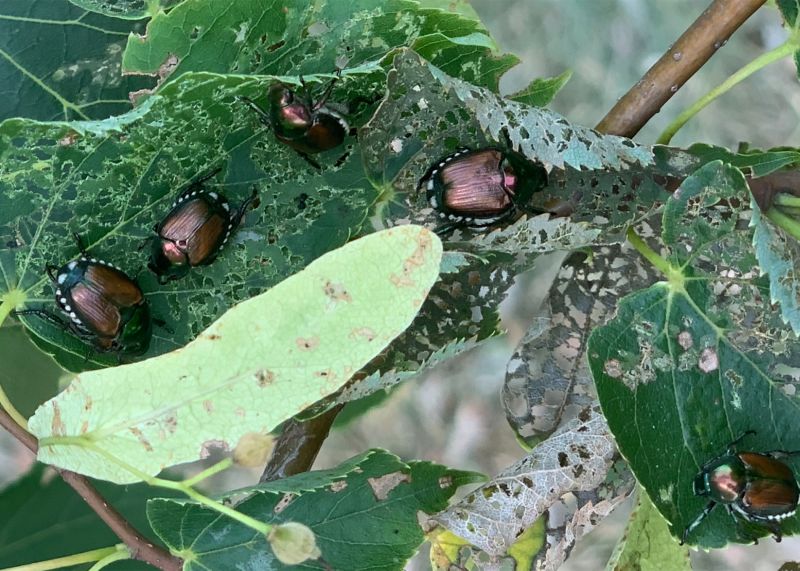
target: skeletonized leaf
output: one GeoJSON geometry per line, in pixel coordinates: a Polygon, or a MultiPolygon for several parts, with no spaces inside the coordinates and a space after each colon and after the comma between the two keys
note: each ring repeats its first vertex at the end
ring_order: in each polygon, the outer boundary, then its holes
{"type": "Polygon", "coordinates": [[[167,10],[177,4],[180,0],[67,0],[70,2],[85,9],[121,19],[141,19],[146,17],[157,10],[167,10]]]}
{"type": "MultiPolygon", "coordinates": [[[[304,568],[356,571],[401,571],[425,537],[418,518],[442,509],[459,486],[481,481],[482,475],[454,470],[433,463],[417,461],[406,463],[384,450],[371,450],[332,469],[298,475],[232,493],[233,498],[245,493],[249,496],[235,506],[237,510],[270,524],[299,521],[314,532],[323,560],[304,562],[304,568]]],[[[158,499],[148,502],[148,516],[154,529],[170,548],[186,555],[185,571],[253,569],[268,571],[288,568],[275,558],[265,538],[253,530],[190,501],[158,499]]]]}
{"type": "Polygon", "coordinates": [[[543,314],[537,318],[520,343],[508,363],[503,395],[507,418],[517,434],[532,445],[554,432],[559,426],[575,417],[583,408],[596,402],[597,396],[585,356],[589,332],[605,322],[614,311],[621,296],[652,283],[654,273],[629,246],[601,246],[589,257],[576,253],[564,263],[554,281],[543,314]]]}
{"type": "MultiPolygon", "coordinates": [[[[686,180],[665,207],[661,240],[670,278],[622,299],[615,319],[593,331],[589,341],[589,360],[603,410],[623,456],[660,512],[670,522],[672,534],[678,537],[708,502],[693,495],[693,480],[706,462],[724,452],[729,443],[749,429],[759,431],[741,444],[743,450],[763,451],[800,448],[800,436],[795,428],[800,406],[797,395],[800,353],[795,334],[783,324],[779,311],[771,305],[767,281],[761,274],[752,250],[752,231],[749,227],[748,188],[740,170],[713,161],[686,180]]],[[[763,534],[766,530],[753,525],[744,534],[725,510],[716,510],[689,537],[687,542],[705,547],[720,547],[731,541],[750,542],[750,534],[763,534]]],[[[783,521],[784,534],[800,531],[800,517],[783,521]]]]}
{"type": "MultiPolygon", "coordinates": [[[[333,164],[346,148],[334,150],[319,157],[325,168],[319,173],[262,127],[254,113],[235,98],[239,96],[256,97],[266,80],[198,73],[183,75],[130,113],[104,121],[61,123],[8,120],[0,124],[0,294],[19,288],[28,297],[25,307],[55,311],[54,290],[44,271],[47,264],[63,265],[79,254],[70,233],[80,233],[93,256],[110,261],[138,279],[155,317],[167,323],[156,329],[147,356],[154,356],[184,345],[234,304],[264,291],[322,254],[343,244],[358,231],[377,192],[363,175],[356,144],[349,156],[338,167],[333,164]],[[161,286],[150,271],[140,271],[148,264],[149,248],[141,249],[180,192],[191,180],[220,166],[223,171],[205,184],[227,197],[234,209],[256,189],[262,206],[247,213],[242,224],[212,265],[194,268],[186,278],[161,286]]],[[[71,371],[118,363],[115,355],[97,353],[62,328],[33,315],[22,319],[35,341],[71,371]]],[[[359,82],[344,72],[343,84],[359,82]]]]}
{"type": "MultiPolygon", "coordinates": [[[[567,423],[547,440],[535,447],[530,454],[458,503],[437,515],[436,520],[456,534],[492,556],[503,555],[523,531],[529,527],[550,508],[555,501],[568,492],[594,491],[605,480],[617,452],[604,418],[598,411],[586,408],[578,417],[567,423]]],[[[623,498],[616,496],[608,500],[607,511],[623,498]]],[[[550,554],[558,560],[558,555],[550,554]]]]}
{"type": "Polygon", "coordinates": [[[3,96],[0,100],[0,121],[12,117],[28,117],[40,120],[99,119],[131,109],[128,92],[151,87],[154,83],[151,78],[121,76],[122,52],[129,32],[144,30],[143,24],[118,20],[89,12],[67,1],[39,0],[3,0],[0,4],[0,74],[3,96]]]}
{"type": "Polygon", "coordinates": [[[345,64],[348,68],[380,60],[396,47],[412,46],[464,79],[496,90],[501,75],[519,61],[515,56],[497,53],[494,43],[478,19],[461,13],[421,7],[419,3],[407,0],[356,0],[345,2],[326,0],[311,3],[306,0],[229,0],[221,3],[202,0],[185,0],[168,13],[155,15],[149,23],[145,35],[130,38],[124,54],[123,66],[127,73],[157,74],[168,66],[172,79],[188,71],[211,71],[220,73],[286,75],[292,76],[334,72],[345,64]]]}
{"type": "Polygon", "coordinates": [[[78,472],[121,483],[136,481],[136,477],[102,455],[116,456],[151,476],[171,465],[201,458],[213,444],[233,449],[241,437],[252,432],[263,433],[341,387],[357,371],[382,350],[412,321],[438,274],[442,246],[435,234],[414,225],[369,235],[327,255],[261,295],[235,306],[185,348],[139,363],[80,374],[62,394],[41,406],[30,420],[30,430],[40,439],[39,460],[78,472]]]}
{"type": "Polygon", "coordinates": [[[800,337],[800,243],[794,238],[786,234],[783,230],[772,225],[763,215],[758,207],[753,203],[753,216],[752,223],[755,228],[754,239],[755,251],[761,270],[769,275],[771,300],[779,304],[784,322],[790,325],[796,335],[800,337]]]}

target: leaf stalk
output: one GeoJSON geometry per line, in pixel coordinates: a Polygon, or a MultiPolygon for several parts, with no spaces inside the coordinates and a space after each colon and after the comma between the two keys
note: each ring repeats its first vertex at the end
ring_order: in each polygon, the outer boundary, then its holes
{"type": "Polygon", "coordinates": [[[68,556],[61,557],[29,564],[2,569],[1,571],[46,571],[88,563],[98,562],[112,556],[118,557],[116,560],[131,557],[126,548],[118,546],[112,547],[102,548],[68,556]],[[120,553],[125,557],[119,557],[120,553]]]}
{"type": "Polygon", "coordinates": [[[693,117],[714,100],[754,73],[772,63],[792,54],[797,51],[800,44],[797,35],[793,34],[787,41],[772,50],[762,54],[738,70],[718,86],[710,91],[681,113],[662,133],[657,140],[657,144],[668,145],[675,134],[693,117]]]}

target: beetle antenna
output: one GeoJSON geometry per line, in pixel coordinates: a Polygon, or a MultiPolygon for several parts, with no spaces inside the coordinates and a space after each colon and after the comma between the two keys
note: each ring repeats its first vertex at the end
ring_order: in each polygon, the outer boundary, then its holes
{"type": "Polygon", "coordinates": [[[72,236],[80,252],[84,257],[88,257],[88,254],[84,244],[81,236],[76,232],[72,232],[72,236]]]}

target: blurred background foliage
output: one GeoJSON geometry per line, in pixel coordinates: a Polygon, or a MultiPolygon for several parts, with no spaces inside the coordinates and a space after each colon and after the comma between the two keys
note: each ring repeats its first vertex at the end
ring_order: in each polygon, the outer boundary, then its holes
{"type": "MultiPolygon", "coordinates": [[[[502,309],[508,333],[400,387],[385,403],[348,422],[340,422],[324,446],[315,468],[327,468],[370,447],[382,446],[407,459],[428,459],[458,468],[495,474],[525,454],[506,423],[500,396],[507,361],[536,313],[550,281],[555,260],[551,258],[521,277],[502,309]]],[[[474,7],[502,49],[520,56],[523,62],[504,77],[500,85],[504,93],[515,92],[536,77],[557,75],[570,68],[575,74],[550,106],[573,122],[591,126],[597,123],[618,99],[648,69],[707,6],[708,0],[471,0],[474,7]]],[[[800,97],[794,64],[787,59],[764,69],[705,109],[673,138],[673,145],[684,146],[700,141],[731,147],[745,141],[759,148],[800,144],[800,97]]],[[[636,138],[641,144],[651,144],[672,118],[747,62],[782,42],[786,36],[776,9],[763,8],[744,25],[718,54],[655,116],[636,138]]],[[[21,363],[21,368],[4,370],[0,381],[25,414],[31,413],[35,405],[55,393],[61,371],[29,344],[18,326],[0,331],[0,363],[21,363]]],[[[778,544],[766,539],[758,545],[692,555],[695,570],[701,571],[737,569],[775,569],[800,551],[800,538],[795,537],[778,544]]],[[[620,509],[577,545],[563,571],[602,569],[625,526],[628,509],[620,509]]],[[[0,432],[0,487],[25,470],[31,456],[0,432]]],[[[243,470],[218,483],[228,488],[253,483],[259,472],[243,470]]],[[[423,552],[409,567],[414,570],[430,568],[423,552]]]]}

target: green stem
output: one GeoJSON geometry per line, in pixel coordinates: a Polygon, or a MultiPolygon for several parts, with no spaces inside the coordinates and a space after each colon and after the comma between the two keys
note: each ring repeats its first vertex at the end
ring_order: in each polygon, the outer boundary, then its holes
{"type": "Polygon", "coordinates": [[[775,195],[773,200],[773,204],[783,206],[800,207],[800,197],[785,193],[779,193],[775,195]]]}
{"type": "Polygon", "coordinates": [[[796,239],[800,241],[800,222],[786,215],[778,207],[772,207],[765,213],[766,217],[796,239]]]}
{"type": "Polygon", "coordinates": [[[728,91],[737,84],[764,67],[774,62],[792,54],[798,49],[798,41],[793,35],[786,42],[756,58],[733,74],[721,84],[709,92],[680,114],[662,133],[657,140],[657,144],[668,144],[677,131],[695,115],[715,99],[728,91]]]}
{"type": "Polygon", "coordinates": [[[80,564],[96,562],[119,552],[116,546],[93,550],[73,555],[48,560],[30,564],[6,568],[0,571],[47,571],[80,564]]]}
{"type": "Polygon", "coordinates": [[[28,427],[26,418],[15,408],[1,385],[0,386],[0,407],[4,409],[13,420],[22,428],[27,431],[28,427]]]}
{"type": "Polygon", "coordinates": [[[90,449],[108,460],[124,469],[149,485],[179,491],[186,495],[200,504],[229,517],[256,531],[265,535],[269,533],[273,526],[241,513],[194,490],[187,482],[197,481],[214,474],[230,466],[230,462],[223,461],[193,477],[186,481],[178,482],[159,478],[151,476],[115,456],[91,442],[85,439],[78,441],[74,438],[68,437],[52,437],[40,440],[40,446],[45,446],[51,444],[57,444],[78,445],[90,449]]]}
{"type": "Polygon", "coordinates": [[[629,227],[626,236],[628,240],[639,253],[646,259],[657,269],[668,278],[672,279],[675,271],[668,261],[663,258],[653,250],[649,246],[635,231],[632,227],[629,227]]]}
{"type": "Polygon", "coordinates": [[[214,475],[227,469],[233,465],[233,461],[231,458],[227,458],[202,471],[193,477],[183,480],[182,485],[192,487],[204,480],[213,476],[214,475]]]}
{"type": "Polygon", "coordinates": [[[109,555],[98,561],[88,571],[98,571],[117,561],[126,560],[131,558],[131,554],[127,547],[123,544],[116,545],[117,552],[109,555]]]}

